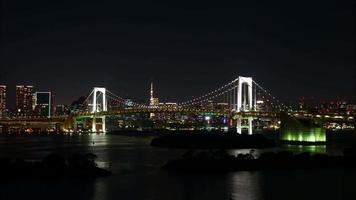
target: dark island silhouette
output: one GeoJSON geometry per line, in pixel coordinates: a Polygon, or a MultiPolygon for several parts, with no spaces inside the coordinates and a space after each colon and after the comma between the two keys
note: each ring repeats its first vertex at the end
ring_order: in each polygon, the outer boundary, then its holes
{"type": "Polygon", "coordinates": [[[157,147],[176,148],[199,149],[220,149],[253,148],[264,148],[275,147],[276,143],[272,140],[267,138],[260,134],[247,135],[247,134],[225,133],[199,134],[192,134],[187,133],[183,134],[174,134],[166,135],[155,138],[151,141],[151,145],[157,147]]]}
{"type": "Polygon", "coordinates": [[[89,178],[93,178],[107,176],[111,174],[111,172],[107,170],[99,168],[94,160],[98,157],[94,154],[90,153],[84,155],[82,154],[73,154],[67,158],[64,157],[59,154],[53,153],[44,158],[42,161],[30,161],[22,159],[16,158],[0,158],[0,175],[3,180],[17,178],[30,178],[34,179],[39,178],[59,178],[68,177],[89,178]]]}
{"type": "Polygon", "coordinates": [[[203,172],[206,171],[246,171],[269,170],[287,170],[310,169],[318,169],[343,168],[356,169],[356,148],[344,149],[344,155],[340,156],[331,156],[323,154],[316,154],[312,155],[306,152],[305,153],[295,154],[289,151],[273,152],[267,152],[262,154],[257,158],[251,153],[234,155],[230,155],[224,150],[194,151],[189,151],[183,155],[181,159],[169,161],[162,167],[168,170],[187,171],[203,172]]]}

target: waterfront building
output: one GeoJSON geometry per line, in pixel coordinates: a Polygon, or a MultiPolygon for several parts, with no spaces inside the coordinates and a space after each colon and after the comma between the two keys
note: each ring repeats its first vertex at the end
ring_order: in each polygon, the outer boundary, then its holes
{"type": "Polygon", "coordinates": [[[57,105],[55,109],[55,116],[61,116],[68,115],[70,112],[70,110],[68,106],[61,104],[62,105],[57,105]]]}
{"type": "Polygon", "coordinates": [[[17,85],[16,88],[16,104],[17,114],[20,115],[31,115],[33,110],[32,107],[33,109],[33,86],[17,85]]]}
{"type": "Polygon", "coordinates": [[[3,118],[7,117],[6,116],[6,85],[0,85],[0,119],[3,118]]]}
{"type": "Polygon", "coordinates": [[[34,96],[35,96],[35,107],[34,111],[37,116],[47,117],[51,117],[53,114],[53,96],[52,92],[36,92],[34,96]]]}

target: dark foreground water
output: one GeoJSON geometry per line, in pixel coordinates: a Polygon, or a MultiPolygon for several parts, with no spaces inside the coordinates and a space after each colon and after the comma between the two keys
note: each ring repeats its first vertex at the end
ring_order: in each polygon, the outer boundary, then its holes
{"type": "MultiPolygon", "coordinates": [[[[0,136],[0,157],[11,155],[28,159],[40,159],[52,152],[60,152],[66,154],[73,152],[93,152],[99,156],[99,165],[110,168],[113,173],[112,176],[93,180],[89,179],[64,179],[55,181],[47,180],[20,180],[5,181],[0,179],[0,200],[13,199],[37,199],[53,199],[68,200],[73,199],[77,200],[86,199],[100,200],[111,199],[124,199],[133,200],[137,199],[156,200],[191,200],[195,199],[212,200],[223,200],[227,199],[242,200],[260,200],[264,199],[279,200],[294,199],[298,200],[305,199],[321,199],[325,200],[356,199],[356,172],[343,170],[310,170],[288,171],[244,172],[222,173],[181,173],[162,171],[161,166],[168,160],[180,157],[184,150],[162,149],[148,146],[151,138],[143,138],[112,135],[79,135],[75,136],[0,136]]],[[[324,147],[311,147],[305,148],[298,146],[287,147],[295,151],[307,150],[312,151],[333,153],[338,152],[324,147]]],[[[230,151],[235,154],[241,151],[230,151]]]]}

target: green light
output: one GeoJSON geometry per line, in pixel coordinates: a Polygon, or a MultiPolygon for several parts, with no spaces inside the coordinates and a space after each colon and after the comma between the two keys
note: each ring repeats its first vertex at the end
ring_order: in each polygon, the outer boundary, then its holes
{"type": "Polygon", "coordinates": [[[75,121],[79,122],[83,122],[87,120],[85,119],[88,119],[88,117],[82,116],[77,116],[76,118],[75,116],[75,121]]]}
{"type": "Polygon", "coordinates": [[[304,129],[286,130],[282,132],[281,139],[285,141],[290,141],[309,142],[325,142],[326,140],[326,133],[324,129],[320,128],[307,128],[309,129],[304,129]]]}

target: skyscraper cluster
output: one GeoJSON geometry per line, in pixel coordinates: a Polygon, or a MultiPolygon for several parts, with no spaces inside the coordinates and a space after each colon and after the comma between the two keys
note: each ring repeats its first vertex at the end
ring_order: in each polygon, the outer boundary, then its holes
{"type": "MultiPolygon", "coordinates": [[[[16,116],[34,116],[51,117],[53,114],[53,96],[52,92],[34,92],[34,87],[30,85],[16,85],[16,110],[10,114],[16,116]]],[[[0,118],[5,118],[7,115],[7,89],[6,85],[0,85],[0,118]]]]}

